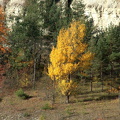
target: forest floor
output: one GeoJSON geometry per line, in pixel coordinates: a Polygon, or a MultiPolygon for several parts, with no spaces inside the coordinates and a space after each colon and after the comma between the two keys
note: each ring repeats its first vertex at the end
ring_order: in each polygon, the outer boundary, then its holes
{"type": "Polygon", "coordinates": [[[83,88],[84,89],[86,88],[87,92],[82,90],[82,93],[77,95],[70,98],[70,103],[68,104],[65,103],[65,97],[60,95],[57,96],[56,101],[53,105],[51,99],[51,91],[46,89],[49,85],[46,80],[46,82],[39,82],[35,90],[31,89],[24,89],[25,93],[26,93],[32,97],[26,100],[23,100],[17,97],[12,90],[11,91],[4,92],[6,91],[1,91],[0,98],[1,98],[0,103],[0,120],[120,120],[120,100],[116,94],[109,95],[106,91],[102,92],[98,89],[100,87],[96,86],[93,90],[93,92],[89,92],[87,87],[83,88]]]}

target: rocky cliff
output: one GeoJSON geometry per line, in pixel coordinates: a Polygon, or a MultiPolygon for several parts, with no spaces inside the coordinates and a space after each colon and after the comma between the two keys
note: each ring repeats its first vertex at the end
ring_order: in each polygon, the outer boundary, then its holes
{"type": "MultiPolygon", "coordinates": [[[[82,0],[83,2],[86,6],[85,10],[85,14],[89,16],[90,17],[92,17],[94,21],[94,25],[99,27],[100,28],[105,28],[109,26],[111,24],[118,25],[120,22],[120,0],[82,0]]],[[[23,4],[24,4],[25,0],[0,0],[0,4],[4,5],[7,16],[13,15],[11,14],[17,15],[21,12],[23,4]]],[[[63,2],[63,6],[64,4],[67,0],[60,0],[63,2]]],[[[77,2],[81,0],[73,0],[73,2],[77,2]]]]}
{"type": "Polygon", "coordinates": [[[120,0],[83,0],[85,5],[86,5],[86,7],[85,14],[86,14],[94,19],[94,23],[95,25],[100,27],[101,28],[105,28],[109,26],[111,24],[118,25],[120,22],[120,0]]]}

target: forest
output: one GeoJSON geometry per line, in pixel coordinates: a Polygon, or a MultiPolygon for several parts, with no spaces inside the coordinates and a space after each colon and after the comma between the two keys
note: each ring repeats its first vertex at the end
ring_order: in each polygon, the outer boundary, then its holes
{"type": "MultiPolygon", "coordinates": [[[[43,101],[47,100],[48,102],[42,108],[42,110],[48,110],[56,109],[55,105],[58,104],[67,106],[66,111],[67,116],[70,117],[74,114],[73,109],[68,106],[73,103],[82,104],[81,102],[86,102],[106,100],[115,100],[119,98],[120,82],[120,24],[117,26],[111,24],[108,28],[104,29],[99,29],[95,26],[92,18],[90,18],[84,14],[85,6],[81,1],[70,6],[71,2],[70,0],[64,7],[59,1],[55,0],[47,0],[43,1],[35,0],[26,0],[22,11],[19,16],[10,16],[11,21],[15,21],[10,28],[7,27],[6,22],[6,16],[3,8],[0,5],[0,101],[1,107],[5,97],[15,95],[14,97],[11,97],[12,102],[11,105],[18,104],[13,102],[17,98],[13,98],[16,96],[22,100],[28,100],[32,99],[35,95],[42,98],[41,93],[44,93],[43,101]]],[[[39,120],[51,120],[45,117],[42,112],[39,120]]],[[[28,112],[24,112],[23,116],[26,118],[31,116],[28,112]]],[[[105,116],[104,114],[103,118],[95,118],[95,120],[104,120],[105,116]]],[[[87,118],[80,118],[82,119],[73,118],[77,120],[87,120],[87,118]]],[[[67,118],[61,118],[61,120],[67,120],[67,118]]],[[[112,118],[108,120],[115,120],[112,116],[112,118]]],[[[90,113],[83,113],[83,117],[84,115],[90,113]]],[[[90,120],[93,120],[93,115],[90,120]]],[[[29,118],[29,120],[35,120],[30,118],[29,118]]],[[[55,120],[60,120],[58,119],[52,118],[55,120]]],[[[46,116],[49,115],[49,111],[46,116]]],[[[8,118],[7,120],[13,120],[8,118]]],[[[14,120],[18,120],[15,117],[14,120]]],[[[5,120],[1,118],[0,120],[5,120]]],[[[24,120],[24,118],[19,119],[24,120]]]]}

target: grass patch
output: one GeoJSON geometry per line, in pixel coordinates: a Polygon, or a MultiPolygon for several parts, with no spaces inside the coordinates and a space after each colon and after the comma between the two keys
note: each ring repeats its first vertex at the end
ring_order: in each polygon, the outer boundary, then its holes
{"type": "Polygon", "coordinates": [[[30,117],[30,114],[26,112],[22,114],[24,115],[22,116],[26,117],[30,117]]]}
{"type": "Polygon", "coordinates": [[[84,102],[96,100],[93,98],[86,98],[81,100],[80,101],[80,102],[84,102]]]}
{"type": "Polygon", "coordinates": [[[78,102],[82,102],[95,101],[105,100],[109,100],[118,98],[118,94],[114,94],[102,93],[92,93],[82,96],[82,99],[79,99],[78,102]]]}
{"type": "Polygon", "coordinates": [[[72,115],[73,114],[73,110],[70,106],[66,108],[65,111],[68,115],[72,115]]]}
{"type": "Polygon", "coordinates": [[[24,93],[23,89],[20,89],[16,91],[15,94],[15,95],[21,99],[25,100],[31,98],[31,96],[27,95],[28,94],[24,93]]]}
{"type": "Polygon", "coordinates": [[[108,94],[106,95],[102,95],[95,99],[98,100],[109,100],[118,98],[118,94],[108,94]]]}
{"type": "Polygon", "coordinates": [[[45,116],[43,115],[41,115],[39,119],[40,120],[45,120],[45,116]]]}
{"type": "Polygon", "coordinates": [[[52,105],[51,105],[47,103],[44,105],[43,105],[41,109],[44,110],[53,110],[53,109],[52,105]]]}

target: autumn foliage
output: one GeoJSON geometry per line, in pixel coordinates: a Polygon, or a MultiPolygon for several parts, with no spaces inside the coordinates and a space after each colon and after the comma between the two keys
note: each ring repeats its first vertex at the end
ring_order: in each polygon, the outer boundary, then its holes
{"type": "Polygon", "coordinates": [[[48,74],[52,80],[57,80],[61,89],[62,93],[67,96],[71,94],[76,85],[72,85],[75,84],[73,80],[71,80],[70,76],[77,71],[83,71],[89,67],[91,63],[90,61],[92,60],[94,55],[91,52],[87,51],[88,44],[83,43],[83,39],[85,35],[85,25],[78,21],[76,22],[77,21],[73,22],[72,22],[68,28],[63,28],[61,29],[57,38],[57,44],[55,48],[54,46],[50,54],[50,61],[51,63],[48,68],[48,74]]]}
{"type": "Polygon", "coordinates": [[[5,47],[8,43],[6,38],[8,29],[5,27],[5,15],[2,7],[0,7],[0,53],[5,53],[8,49],[8,47],[5,47]]]}
{"type": "Polygon", "coordinates": [[[7,43],[8,44],[6,37],[7,37],[7,32],[8,30],[5,26],[5,15],[2,7],[0,5],[0,87],[1,87],[3,82],[5,78],[5,75],[4,77],[7,67],[7,63],[6,65],[7,62],[5,58],[6,53],[7,55],[8,49],[7,43]]]}

